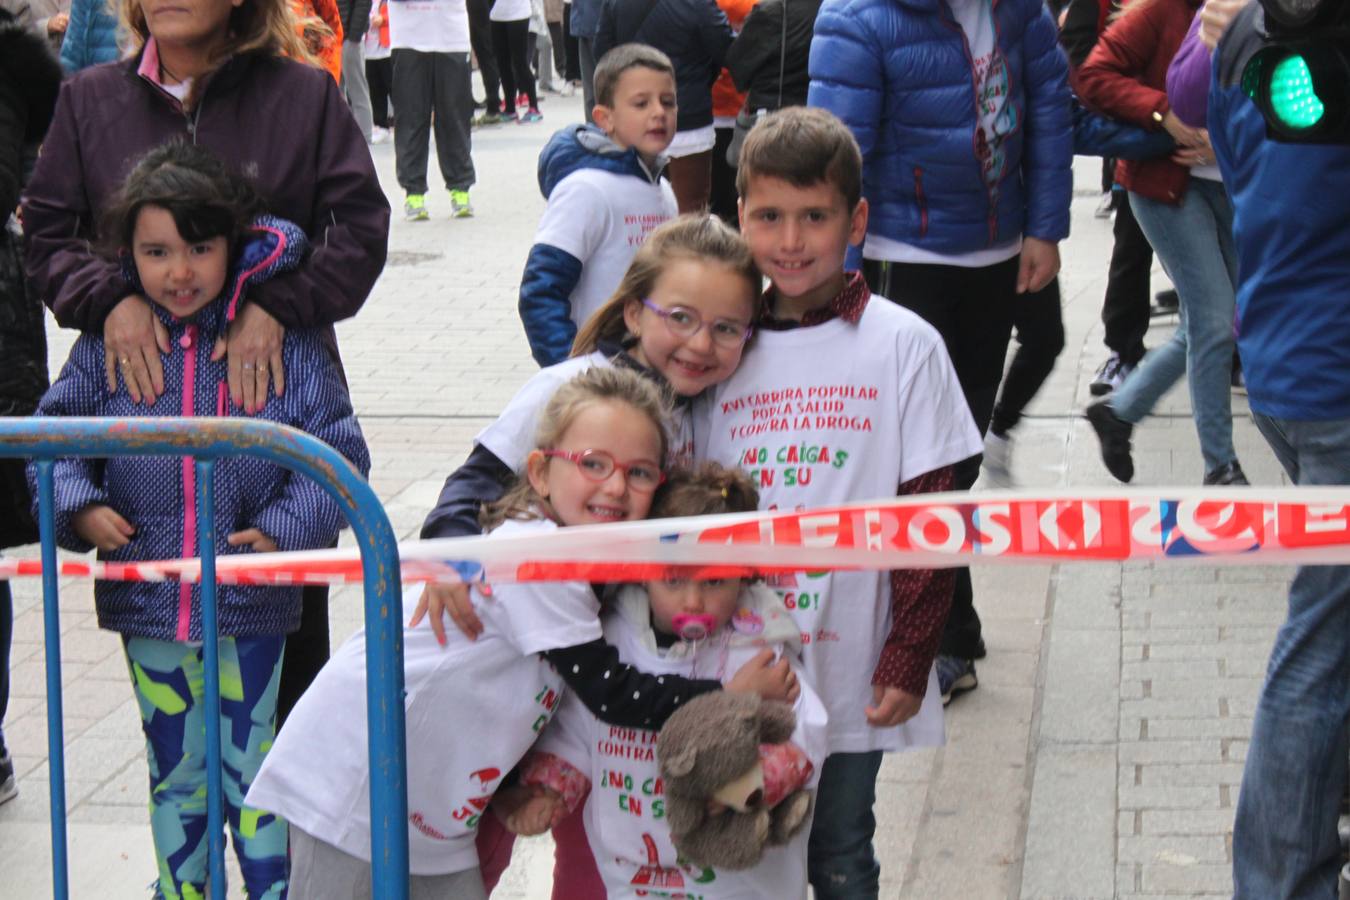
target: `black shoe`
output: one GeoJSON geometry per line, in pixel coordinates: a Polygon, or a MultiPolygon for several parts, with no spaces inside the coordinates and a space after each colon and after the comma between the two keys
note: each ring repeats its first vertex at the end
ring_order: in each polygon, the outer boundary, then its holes
{"type": "Polygon", "coordinates": [[[1175,288],[1171,288],[1157,292],[1154,297],[1155,305],[1159,310],[1167,312],[1177,312],[1179,308],[1179,295],[1175,288]]]}
{"type": "Polygon", "coordinates": [[[1110,473],[1118,480],[1127,484],[1132,480],[1134,469],[1131,454],[1131,443],[1132,425],[1120,419],[1114,412],[1106,400],[1087,406],[1086,415],[1099,440],[1103,462],[1110,473]]]}
{"type": "Polygon", "coordinates": [[[1238,462],[1235,460],[1220,466],[1206,474],[1203,480],[1204,486],[1249,486],[1249,482],[1246,477],[1238,462]]]}

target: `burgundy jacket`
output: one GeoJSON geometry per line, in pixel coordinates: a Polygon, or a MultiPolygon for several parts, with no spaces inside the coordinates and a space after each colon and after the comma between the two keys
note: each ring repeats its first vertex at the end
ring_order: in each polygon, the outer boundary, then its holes
{"type": "MultiPolygon", "coordinates": [[[[1169,65],[1187,32],[1199,4],[1198,0],[1136,0],[1109,26],[1076,74],[1076,89],[1081,100],[1102,114],[1146,129],[1159,130],[1162,126],[1153,117],[1153,112],[1164,114],[1170,109],[1166,92],[1166,78],[1169,65]]],[[[1165,157],[1139,161],[1119,161],[1115,179],[1127,189],[1158,201],[1179,204],[1191,177],[1189,169],[1165,157]]]]}
{"type": "Polygon", "coordinates": [[[229,60],[202,85],[196,109],[186,115],[177,100],[137,73],[140,57],[85,69],[63,83],[54,118],[23,201],[27,269],[31,282],[62,326],[98,333],[109,311],[129,293],[117,264],[91,250],[89,243],[106,202],[134,165],[149,150],[175,138],[207,146],[251,180],[263,196],[269,214],[298,223],[308,235],[313,252],[298,269],[258,286],[249,296],[288,328],[326,327],[325,342],[337,359],[332,323],[355,315],[367,298],[386,260],[390,212],[365,142],[334,81],[323,70],[278,57],[247,53],[229,60]]]}

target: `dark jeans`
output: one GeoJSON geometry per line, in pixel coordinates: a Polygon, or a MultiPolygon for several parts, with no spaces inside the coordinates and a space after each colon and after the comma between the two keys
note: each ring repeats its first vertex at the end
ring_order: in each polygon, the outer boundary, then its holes
{"type": "Polygon", "coordinates": [[[1102,321],[1105,328],[1104,344],[1128,365],[1137,365],[1145,354],[1144,338],[1150,322],[1150,275],[1154,252],[1137,222],[1126,194],[1121,192],[1122,196],[1117,208],[1113,225],[1114,243],[1108,271],[1108,280],[1103,302],[1102,321]]]}
{"type": "Polygon", "coordinates": [[[556,70],[556,77],[562,80],[567,80],[567,56],[562,22],[547,22],[554,69],[556,70]]]}
{"type": "Polygon", "coordinates": [[[392,120],[390,102],[392,91],[392,59],[387,57],[383,59],[366,60],[365,64],[370,95],[374,125],[383,128],[390,128],[392,120]]]}
{"type": "Polygon", "coordinates": [[[447,189],[468,190],[475,181],[470,132],[473,106],[470,83],[471,72],[469,53],[428,53],[407,49],[396,49],[392,51],[394,100],[398,122],[395,132],[396,169],[399,185],[409,194],[424,194],[427,190],[427,170],[433,115],[438,161],[447,189]]]}
{"type": "Polygon", "coordinates": [[[530,64],[528,18],[506,22],[492,21],[491,26],[493,49],[498,60],[503,95],[504,113],[514,114],[516,110],[516,98],[518,93],[524,93],[528,99],[529,109],[537,108],[538,104],[535,79],[530,64]]]}
{"type": "MultiPolygon", "coordinates": [[[[982,435],[989,425],[1012,331],[1019,260],[1017,256],[982,269],[930,264],[864,262],[864,272],[872,291],[912,310],[934,326],[943,338],[974,421],[982,435]]],[[[968,567],[957,569],[952,606],[939,650],[941,654],[973,659],[985,656],[981,622],[973,604],[973,591],[968,567]]],[[[982,453],[954,465],[954,488],[967,491],[978,479],[982,453]]]]}
{"type": "Polygon", "coordinates": [[[879,896],[880,866],[873,849],[876,822],[873,810],[876,782],[882,759],[882,751],[857,753],[832,753],[823,762],[816,794],[816,805],[808,845],[808,878],[818,900],[873,900],[879,896]]]}
{"type": "MultiPolygon", "coordinates": [[[[329,658],[330,650],[328,606],[328,586],[309,586],[302,589],[302,616],[299,628],[286,637],[281,674],[277,691],[276,730],[279,731],[289,713],[316,677],[329,658]]],[[[354,698],[352,702],[364,702],[363,698],[354,698]]]]}
{"type": "Polygon", "coordinates": [[[499,66],[493,48],[491,31],[490,10],[493,0],[467,0],[471,47],[477,62],[485,90],[487,112],[494,113],[499,112],[501,107],[499,66]]]}
{"type": "Polygon", "coordinates": [[[10,687],[9,662],[13,630],[13,603],[9,581],[0,579],[0,755],[4,754],[6,747],[3,734],[3,724],[8,704],[10,687]]]}
{"type": "Polygon", "coordinates": [[[590,124],[593,120],[592,110],[595,105],[594,84],[594,73],[596,62],[593,46],[593,38],[581,37],[578,39],[579,51],[579,61],[583,92],[584,111],[586,122],[590,124]]]}
{"type": "Polygon", "coordinates": [[[570,25],[571,15],[571,3],[564,4],[563,27],[565,54],[564,79],[569,82],[580,81],[581,75],[579,42],[576,36],[572,34],[570,25]]]}
{"type": "Polygon", "coordinates": [[[711,190],[709,201],[709,210],[733,228],[738,228],[736,172],[726,161],[726,152],[734,134],[734,129],[718,127],[715,131],[716,136],[712,159],[711,190]]]}
{"type": "Polygon", "coordinates": [[[995,435],[1004,436],[1018,424],[1025,408],[1041,387],[1053,369],[1057,357],[1064,347],[1065,339],[1059,282],[1055,277],[1043,290],[1018,296],[1014,305],[1014,324],[1018,348],[1004,378],[999,397],[991,418],[990,429],[995,435]]]}

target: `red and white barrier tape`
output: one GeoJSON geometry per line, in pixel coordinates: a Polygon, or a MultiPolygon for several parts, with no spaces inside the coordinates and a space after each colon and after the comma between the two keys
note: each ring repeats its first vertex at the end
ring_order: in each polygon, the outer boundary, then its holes
{"type": "MultiPolygon", "coordinates": [[[[402,580],[410,582],[593,580],[628,581],[660,576],[672,566],[696,566],[702,575],[842,569],[894,569],[995,563],[1147,560],[1225,565],[1292,563],[1350,565],[1350,488],[1220,489],[1138,489],[1109,491],[956,493],[913,496],[827,508],[657,520],[561,529],[550,534],[500,538],[474,537],[400,543],[402,580]]],[[[218,582],[230,584],[334,584],[363,581],[359,552],[355,547],[330,550],[220,556],[216,562],[218,582]]],[[[127,563],[61,560],[60,575],[126,581],[199,580],[200,561],[190,559],[127,563]]],[[[0,578],[41,575],[40,560],[0,558],[0,578]]]]}

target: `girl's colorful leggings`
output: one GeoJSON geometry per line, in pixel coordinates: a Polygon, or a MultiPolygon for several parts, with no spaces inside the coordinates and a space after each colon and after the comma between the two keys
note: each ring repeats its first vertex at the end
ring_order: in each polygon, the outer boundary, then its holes
{"type": "MultiPolygon", "coordinates": [[[[202,647],[180,642],[124,636],[124,646],[146,737],[149,768],[151,824],[159,871],[156,899],[191,900],[203,897],[208,873],[207,785],[202,647]]],[[[273,741],[276,699],[284,642],[283,635],[257,638],[219,639],[221,711],[222,773],[225,812],[249,900],[281,898],[285,895],[287,871],[287,823],[269,814],[243,806],[242,802],[273,741]]]]}

